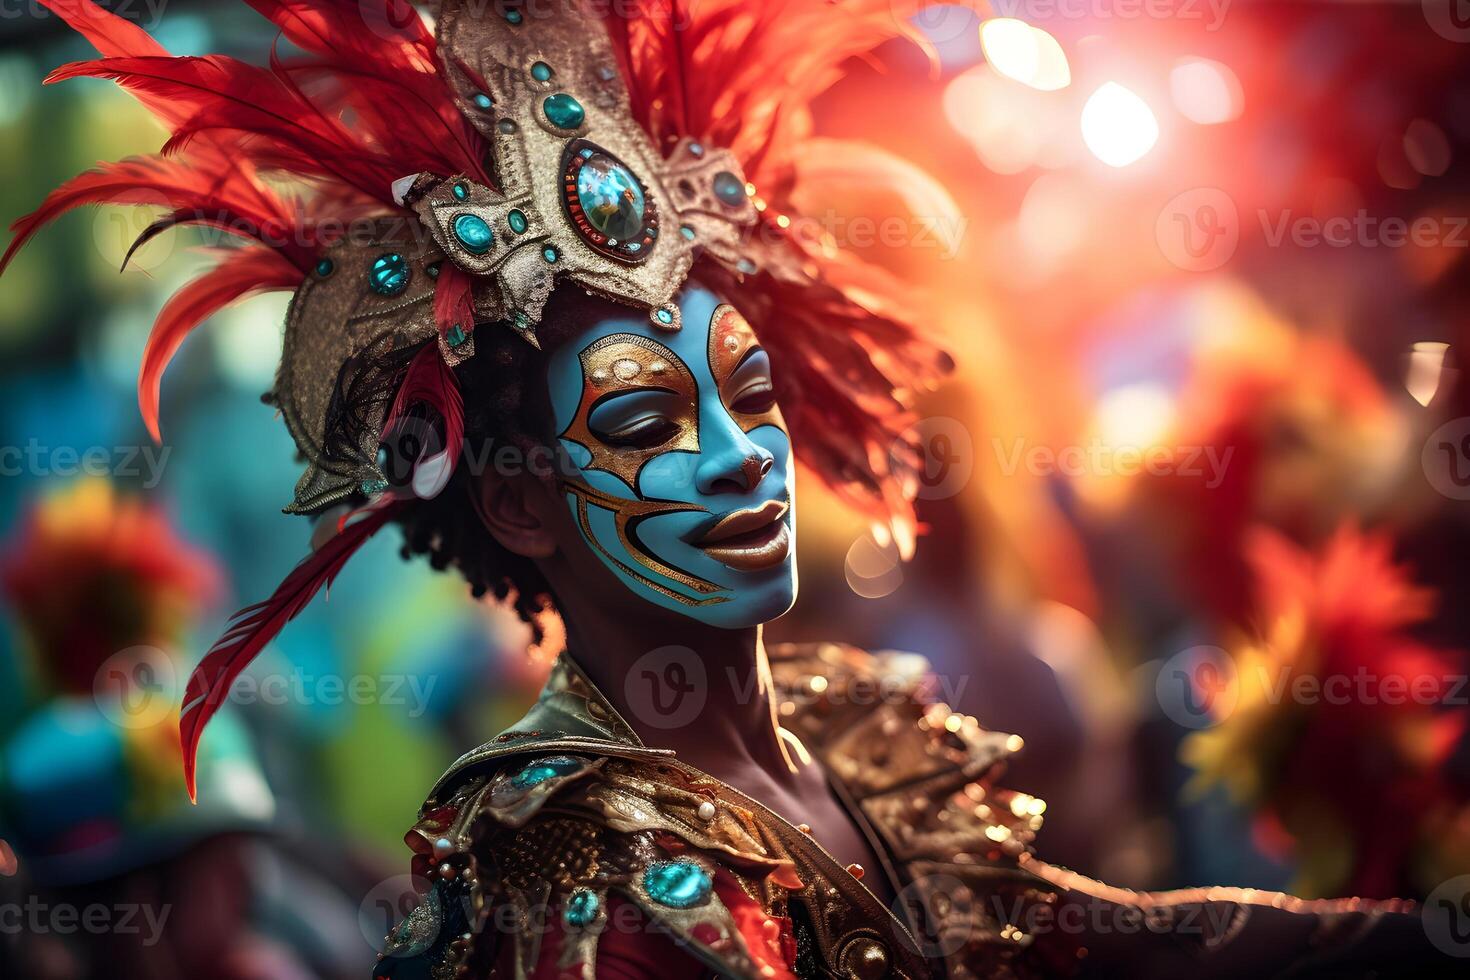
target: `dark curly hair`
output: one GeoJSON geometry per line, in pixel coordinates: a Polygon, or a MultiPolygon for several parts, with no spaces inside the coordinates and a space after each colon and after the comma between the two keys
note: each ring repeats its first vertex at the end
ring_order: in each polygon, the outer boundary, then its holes
{"type": "Polygon", "coordinates": [[[540,382],[548,355],[595,311],[589,296],[579,289],[561,286],[551,297],[537,332],[539,351],[504,323],[480,323],[475,330],[476,354],[454,369],[465,404],[464,454],[447,487],[434,498],[415,502],[398,520],[405,535],[401,554],[406,560],[423,553],[434,569],[458,568],[477,599],[491,593],[499,601],[511,601],[514,611],[531,627],[535,643],[545,637],[540,615],[555,608],[553,591],[533,560],[505,549],[488,530],[471,503],[485,464],[503,447],[512,446],[522,460],[539,448],[556,446],[549,403],[540,382]]]}

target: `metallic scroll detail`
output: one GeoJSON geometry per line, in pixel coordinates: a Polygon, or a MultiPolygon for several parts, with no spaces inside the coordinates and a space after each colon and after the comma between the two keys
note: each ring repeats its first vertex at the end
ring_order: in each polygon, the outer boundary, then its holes
{"type": "Polygon", "coordinates": [[[584,483],[566,480],[561,483],[561,488],[577,497],[576,512],[579,526],[588,542],[618,568],[644,585],[679,602],[696,607],[728,601],[728,597],[708,594],[723,591],[723,587],[660,561],[647,552],[635,539],[637,522],[658,514],[686,511],[704,511],[699,505],[668,502],[631,500],[608,495],[584,483]],[[677,592],[637,571],[607,550],[599,541],[591,529],[588,508],[589,503],[613,512],[619,540],[636,561],[653,571],[697,592],[706,594],[705,598],[692,598],[677,592]]]}

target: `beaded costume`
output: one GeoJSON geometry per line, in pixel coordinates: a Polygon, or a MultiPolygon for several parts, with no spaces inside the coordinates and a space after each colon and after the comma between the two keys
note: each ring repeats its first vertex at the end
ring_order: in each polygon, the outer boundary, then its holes
{"type": "Polygon", "coordinates": [[[1149,894],[1110,887],[1042,862],[1031,853],[1045,802],[995,784],[1021,740],[990,731],[926,698],[926,663],[912,655],[872,656],[849,646],[777,645],[769,652],[782,717],[821,763],[837,796],[872,839],[899,901],[890,910],[809,835],[742,793],[643,743],[569,658],[559,658],[538,702],[520,723],[457,761],[439,780],[407,837],[428,898],[390,934],[375,978],[667,976],[671,977],[1002,978],[1088,976],[1231,977],[1255,966],[1293,977],[1429,976],[1449,962],[1434,955],[1408,902],[1306,901],[1250,888],[1206,888],[1149,894]],[[609,972],[598,945],[616,941],[618,963],[654,964],[653,972],[609,972]],[[873,693],[881,684],[886,694],[875,709],[873,693]]]}
{"type": "MultiPolygon", "coordinates": [[[[701,370],[721,384],[759,343],[783,378],[778,408],[728,412],[740,435],[788,428],[803,463],[907,552],[914,539],[908,393],[942,373],[948,359],[921,335],[900,286],[795,220],[796,161],[812,127],[808,102],[838,78],[843,62],[908,29],[912,5],[901,0],[640,2],[444,0],[430,21],[403,0],[249,0],[289,43],[265,69],[221,56],[175,59],[141,30],[83,0],[43,0],[97,47],[100,59],[59,68],[50,78],[109,77],[140,99],[172,132],[163,154],[104,165],[69,182],[20,223],[5,261],[45,222],[77,205],[119,200],[165,208],[144,239],[177,225],[208,224],[246,240],[166,304],[145,349],[139,404],[156,437],[162,369],[190,330],[222,306],[260,290],[294,290],[277,381],[270,393],[307,464],[287,511],[322,516],[336,528],[266,601],[243,610],[189,679],[180,721],[191,794],[200,734],[237,675],[373,533],[440,494],[459,464],[466,413],[459,380],[495,330],[539,347],[545,308],[559,285],[624,304],[638,325],[610,338],[621,353],[599,367],[596,344],[582,351],[587,393],[561,438],[582,446],[583,478],[565,484],[585,530],[601,515],[609,567],[675,609],[728,603],[728,587],[655,559],[636,541],[644,517],[699,508],[658,500],[613,498],[611,480],[636,488],[646,460],[587,453],[585,402],[636,374],[701,370]],[[685,311],[681,291],[693,274],[720,283],[730,302],[707,315],[708,363],[671,353],[685,311]]],[[[823,766],[836,796],[868,838],[899,901],[891,911],[807,834],[748,797],[641,740],[566,656],[525,721],[458,761],[438,783],[408,836],[426,899],[393,933],[375,975],[383,978],[669,976],[912,978],[1065,975],[1101,962],[1112,942],[1137,950],[1137,975],[1227,974],[1276,941],[1300,971],[1385,967],[1385,932],[1419,931],[1413,918],[1228,890],[1138,897],[1081,880],[1030,857],[1045,804],[994,784],[1018,742],[925,701],[922,665],[827,645],[771,651],[780,716],[823,766]],[[1064,909],[1099,905],[1200,920],[1200,928],[1138,937],[1054,926],[1064,909]],[[876,708],[851,694],[877,677],[906,680],[876,708]]],[[[780,520],[787,503],[764,502],[780,520]]]]}

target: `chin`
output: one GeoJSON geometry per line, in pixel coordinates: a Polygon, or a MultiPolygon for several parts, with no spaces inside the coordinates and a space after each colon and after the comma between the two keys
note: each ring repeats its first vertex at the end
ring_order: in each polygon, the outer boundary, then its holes
{"type": "Polygon", "coordinates": [[[686,610],[690,617],[719,628],[730,629],[742,629],[765,624],[781,617],[793,607],[797,593],[797,573],[794,563],[773,572],[769,581],[733,588],[728,602],[686,610]]]}

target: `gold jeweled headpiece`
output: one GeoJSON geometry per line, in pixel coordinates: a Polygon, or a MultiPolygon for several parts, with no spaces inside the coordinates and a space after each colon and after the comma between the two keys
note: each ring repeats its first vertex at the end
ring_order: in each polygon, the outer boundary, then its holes
{"type": "Polygon", "coordinates": [[[487,142],[493,188],[462,174],[416,173],[395,183],[394,198],[416,214],[427,238],[394,221],[368,243],[345,241],[330,248],[296,294],[288,319],[279,379],[272,396],[309,464],[288,510],[308,513],[363,490],[385,485],[376,455],[386,399],[367,406],[375,415],[354,430],[355,442],[333,439],[335,418],[353,385],[352,368],[437,335],[447,364],[474,355],[473,322],[504,322],[534,345],[543,307],[559,279],[612,299],[646,309],[653,325],[670,330],[681,326],[674,298],[699,253],[738,273],[748,266],[740,253],[743,234],[758,218],[734,154],[685,137],[664,157],[631,115],[628,95],[603,24],[573,3],[536,5],[535,16],[487,3],[449,0],[440,11],[437,42],[456,105],[487,142]],[[473,316],[447,324],[434,313],[446,262],[468,277],[473,316]]]}

